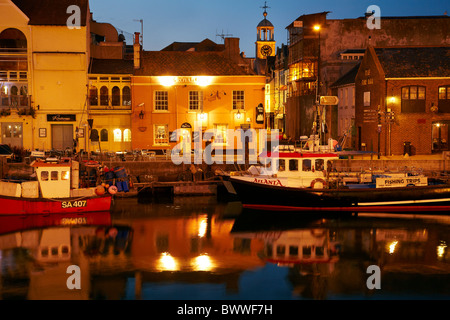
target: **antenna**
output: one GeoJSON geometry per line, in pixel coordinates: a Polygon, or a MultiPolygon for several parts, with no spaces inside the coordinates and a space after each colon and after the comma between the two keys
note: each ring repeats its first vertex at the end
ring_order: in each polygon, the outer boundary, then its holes
{"type": "Polygon", "coordinates": [[[216,30],[216,37],[221,37],[224,42],[225,38],[226,37],[230,37],[234,35],[227,33],[225,34],[223,30],[222,29],[222,33],[220,34],[217,33],[217,28],[216,30]]]}
{"type": "Polygon", "coordinates": [[[143,19],[135,19],[132,21],[139,22],[140,22],[141,26],[140,42],[140,43],[143,49],[143,31],[144,33],[143,26],[143,19]]]}

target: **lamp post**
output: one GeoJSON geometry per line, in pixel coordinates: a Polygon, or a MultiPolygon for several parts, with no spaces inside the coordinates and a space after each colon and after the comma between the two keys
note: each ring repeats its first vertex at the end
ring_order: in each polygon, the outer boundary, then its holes
{"type": "Polygon", "coordinates": [[[317,76],[316,95],[316,103],[318,106],[320,99],[320,93],[319,89],[320,85],[320,48],[320,34],[321,26],[319,25],[314,25],[313,29],[318,32],[318,51],[317,70],[317,76]]]}
{"type": "Polygon", "coordinates": [[[325,129],[326,128],[322,127],[322,121],[324,122],[325,122],[325,109],[321,110],[320,105],[320,61],[321,59],[320,54],[321,56],[320,34],[321,26],[317,24],[313,26],[314,31],[318,32],[318,47],[317,68],[317,72],[316,95],[317,117],[317,121],[316,132],[318,128],[318,130],[320,139],[322,144],[325,144],[325,129]],[[321,121],[320,117],[323,117],[321,121]]]}

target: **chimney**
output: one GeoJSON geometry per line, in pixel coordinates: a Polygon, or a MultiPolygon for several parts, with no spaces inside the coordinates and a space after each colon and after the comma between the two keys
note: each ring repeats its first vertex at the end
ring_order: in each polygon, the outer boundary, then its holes
{"type": "Polygon", "coordinates": [[[240,39],[238,38],[232,38],[228,37],[226,38],[225,39],[225,53],[228,58],[238,63],[240,59],[240,52],[239,43],[240,39]]]}
{"type": "Polygon", "coordinates": [[[135,32],[135,36],[133,48],[134,48],[134,69],[139,69],[141,66],[141,51],[140,38],[140,34],[139,32],[135,32]]]}

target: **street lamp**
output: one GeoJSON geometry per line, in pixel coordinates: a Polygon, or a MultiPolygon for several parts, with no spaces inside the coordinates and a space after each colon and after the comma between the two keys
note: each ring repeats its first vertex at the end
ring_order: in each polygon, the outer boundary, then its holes
{"type": "Polygon", "coordinates": [[[319,104],[320,96],[319,97],[320,91],[319,93],[320,81],[320,34],[321,26],[319,25],[315,25],[314,24],[313,29],[318,32],[318,51],[317,70],[317,76],[316,95],[316,104],[319,104]]]}
{"type": "Polygon", "coordinates": [[[325,121],[325,114],[324,109],[321,116],[319,111],[320,103],[320,89],[319,91],[320,85],[320,34],[321,26],[317,24],[313,26],[313,30],[317,32],[318,32],[318,47],[317,68],[317,76],[316,91],[316,95],[317,117],[317,122],[316,131],[318,127],[319,129],[319,136],[322,140],[322,144],[324,144],[325,133],[324,131],[321,135],[321,125],[320,116],[324,117],[323,118],[323,121],[325,121]]]}

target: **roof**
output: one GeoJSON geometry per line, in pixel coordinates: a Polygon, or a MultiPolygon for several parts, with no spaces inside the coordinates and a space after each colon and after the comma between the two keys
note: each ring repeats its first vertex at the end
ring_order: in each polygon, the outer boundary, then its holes
{"type": "Polygon", "coordinates": [[[257,27],[274,27],[272,23],[268,20],[265,17],[258,25],[257,27]]]}
{"type": "Polygon", "coordinates": [[[134,64],[133,60],[109,59],[92,59],[89,72],[91,74],[134,74],[134,64]]]}
{"type": "Polygon", "coordinates": [[[190,52],[168,51],[142,51],[141,68],[135,71],[135,75],[154,76],[184,76],[203,75],[207,76],[246,75],[254,75],[253,71],[247,71],[225,56],[225,52],[190,52]]]}
{"type": "Polygon", "coordinates": [[[380,47],[374,48],[376,54],[384,71],[386,78],[424,77],[450,77],[450,47],[441,47],[388,47],[382,48],[380,47]]]}
{"type": "Polygon", "coordinates": [[[86,18],[88,10],[88,0],[40,0],[38,1],[34,0],[11,0],[29,19],[29,25],[42,25],[67,26],[67,19],[73,14],[67,12],[69,6],[74,5],[78,6],[81,10],[81,17],[80,26],[86,26],[86,18]]]}
{"type": "Polygon", "coordinates": [[[349,71],[341,77],[334,83],[330,86],[333,87],[337,87],[355,83],[355,79],[359,69],[360,65],[360,63],[359,63],[355,66],[349,71]]]}
{"type": "Polygon", "coordinates": [[[209,39],[207,39],[207,38],[200,42],[174,42],[169,45],[161,50],[162,51],[198,51],[223,51],[224,49],[224,45],[217,44],[209,39]]]}

